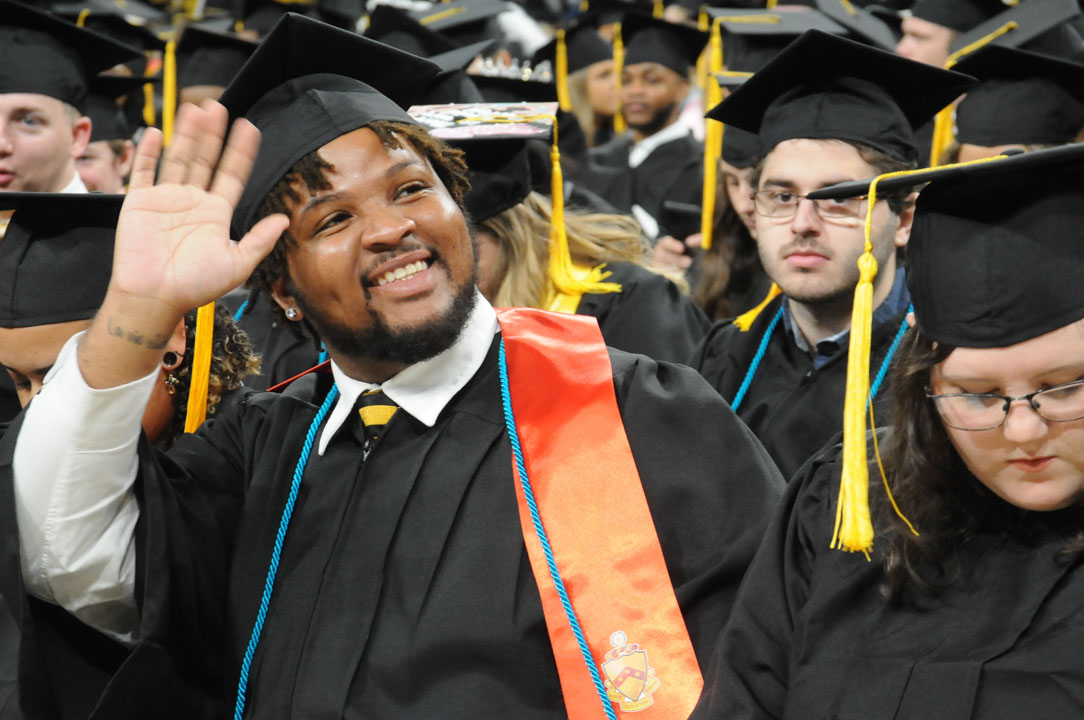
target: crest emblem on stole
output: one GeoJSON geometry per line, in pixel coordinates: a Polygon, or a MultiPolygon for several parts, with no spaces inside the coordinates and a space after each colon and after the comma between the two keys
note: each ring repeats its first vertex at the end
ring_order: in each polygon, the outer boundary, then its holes
{"type": "Polygon", "coordinates": [[[605,678],[604,682],[608,697],[613,702],[618,703],[622,711],[634,712],[646,709],[653,704],[652,694],[660,687],[660,682],[649,663],[648,652],[634,643],[628,643],[625,632],[618,631],[611,634],[610,641],[613,649],[605,655],[605,659],[601,665],[605,678]]]}

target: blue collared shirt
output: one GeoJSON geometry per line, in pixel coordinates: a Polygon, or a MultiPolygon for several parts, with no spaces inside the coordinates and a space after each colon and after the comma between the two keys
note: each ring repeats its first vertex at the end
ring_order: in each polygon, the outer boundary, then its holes
{"type": "MultiPolygon", "coordinates": [[[[843,348],[849,341],[850,328],[835,335],[819,340],[812,350],[792,318],[789,309],[789,304],[784,298],[783,307],[783,322],[787,333],[801,350],[811,355],[815,369],[819,369],[843,348]]],[[[911,302],[904,278],[904,271],[901,266],[896,271],[889,295],[874,311],[872,317],[872,327],[876,327],[900,315],[907,309],[911,302]]]]}

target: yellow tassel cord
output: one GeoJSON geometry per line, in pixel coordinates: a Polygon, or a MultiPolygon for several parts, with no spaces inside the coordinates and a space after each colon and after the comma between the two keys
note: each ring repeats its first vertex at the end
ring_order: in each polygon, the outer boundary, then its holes
{"type": "Polygon", "coordinates": [[[756,319],[770,302],[776,297],[781,294],[781,288],[773,282],[766,296],[757,306],[738,316],[733,320],[733,324],[742,332],[748,332],[756,319]]]}
{"type": "Polygon", "coordinates": [[[665,5],[663,0],[654,0],[653,5],[652,14],[654,18],[658,19],[662,19],[665,9],[665,5]]]}
{"type": "MultiPolygon", "coordinates": [[[[155,103],[154,87],[152,83],[146,83],[143,87],[144,99],[143,112],[142,112],[144,123],[147,127],[151,127],[155,126],[157,119],[155,103]]],[[[150,58],[148,52],[148,64],[146,76],[150,77],[150,58]]]]}
{"type": "MultiPolygon", "coordinates": [[[[955,104],[951,103],[935,115],[934,131],[930,154],[930,167],[936,167],[942,165],[942,156],[954,140],[954,117],[955,104]]],[[[986,45],[1001,36],[1019,28],[1018,22],[1010,21],[989,34],[961,48],[950,55],[945,64],[945,69],[950,70],[965,56],[986,45]]]]}
{"type": "MultiPolygon", "coordinates": [[[[704,164],[703,171],[701,233],[702,237],[701,247],[705,250],[711,249],[718,172],[722,148],[723,124],[717,120],[705,118],[704,164]]],[[[714,74],[722,71],[723,59],[720,20],[716,19],[712,25],[709,43],[709,70],[705,92],[705,111],[712,109],[722,101],[722,91],[714,74]]]]}
{"type": "Polygon", "coordinates": [[[857,11],[849,0],[840,0],[840,4],[849,15],[853,17],[857,15],[857,11]]]}
{"type": "MultiPolygon", "coordinates": [[[[696,65],[696,80],[697,86],[702,92],[706,93],[710,51],[710,45],[702,51],[698,57],[696,65]]],[[[711,25],[710,18],[706,10],[706,6],[702,6],[698,15],[697,26],[701,32],[709,32],[711,25]]]]}
{"type": "Polygon", "coordinates": [[[242,33],[244,30],[244,24],[242,20],[239,19],[235,21],[233,28],[235,33],[242,33]]]}
{"type": "Polygon", "coordinates": [[[615,23],[613,43],[614,74],[618,103],[617,110],[613,120],[614,130],[615,134],[622,134],[628,129],[623,115],[620,98],[622,89],[622,77],[624,58],[624,46],[623,44],[621,22],[615,23]]]}
{"type": "Polygon", "coordinates": [[[175,40],[169,40],[166,44],[164,55],[163,86],[163,105],[162,120],[163,142],[166,147],[171,141],[176,110],[177,90],[175,40]]]}
{"type": "Polygon", "coordinates": [[[425,17],[420,19],[418,22],[423,25],[427,25],[459,14],[466,11],[466,7],[457,7],[444,10],[425,17]]]}
{"type": "Polygon", "coordinates": [[[197,314],[195,339],[193,351],[193,361],[191,371],[189,395],[185,423],[185,433],[192,433],[202,424],[206,416],[209,379],[211,360],[215,305],[213,301],[197,309],[197,314]]]}
{"type": "Polygon", "coordinates": [[[572,112],[572,105],[569,94],[568,83],[568,70],[567,47],[564,29],[560,29],[556,32],[555,75],[559,108],[563,111],[572,112]]]}
{"type": "Polygon", "coordinates": [[[765,8],[769,10],[775,9],[778,3],[778,0],[767,0],[765,8]]]}
{"type": "Polygon", "coordinates": [[[621,292],[621,284],[602,282],[610,273],[604,272],[601,265],[590,270],[584,278],[575,272],[568,243],[564,215],[564,185],[560,162],[556,121],[554,117],[554,135],[551,150],[552,173],[551,178],[551,237],[548,270],[551,281],[557,294],[579,296],[588,293],[614,293],[621,292]]]}
{"type": "Polygon", "coordinates": [[[76,20],[76,25],[79,27],[85,27],[85,23],[87,18],[90,14],[90,9],[84,7],[79,13],[76,20]]]}

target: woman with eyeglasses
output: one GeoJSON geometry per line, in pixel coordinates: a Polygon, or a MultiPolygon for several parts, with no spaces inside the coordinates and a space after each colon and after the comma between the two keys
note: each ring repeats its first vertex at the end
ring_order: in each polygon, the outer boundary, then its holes
{"type": "Polygon", "coordinates": [[[869,504],[875,537],[867,553],[846,553],[832,548],[843,466],[839,446],[824,449],[794,480],[744,582],[706,678],[705,690],[693,718],[785,718],[849,720],[1078,719],[1084,716],[1084,288],[1079,276],[1084,265],[1084,192],[1083,145],[1040,160],[1003,160],[937,178],[920,194],[908,249],[907,280],[918,324],[903,338],[893,369],[894,417],[874,418],[891,429],[872,432],[869,444],[869,504]]]}

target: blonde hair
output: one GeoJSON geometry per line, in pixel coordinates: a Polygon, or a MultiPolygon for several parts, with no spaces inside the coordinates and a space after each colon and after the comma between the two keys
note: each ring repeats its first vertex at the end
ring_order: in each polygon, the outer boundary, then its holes
{"type": "Polygon", "coordinates": [[[588,147],[593,147],[598,127],[594,110],[590,102],[587,91],[587,78],[588,68],[583,68],[569,74],[567,78],[567,83],[572,112],[585,136],[588,147]]]}
{"type": "MultiPolygon", "coordinates": [[[[551,206],[549,199],[533,191],[519,204],[481,222],[480,227],[498,238],[499,256],[496,271],[501,283],[493,299],[493,305],[500,307],[542,307],[556,291],[548,273],[551,206]]],[[[628,216],[588,212],[566,207],[565,220],[569,249],[573,263],[589,267],[612,262],[626,262],[639,265],[668,278],[686,292],[687,286],[680,275],[649,266],[648,245],[635,220],[628,216]]]]}

